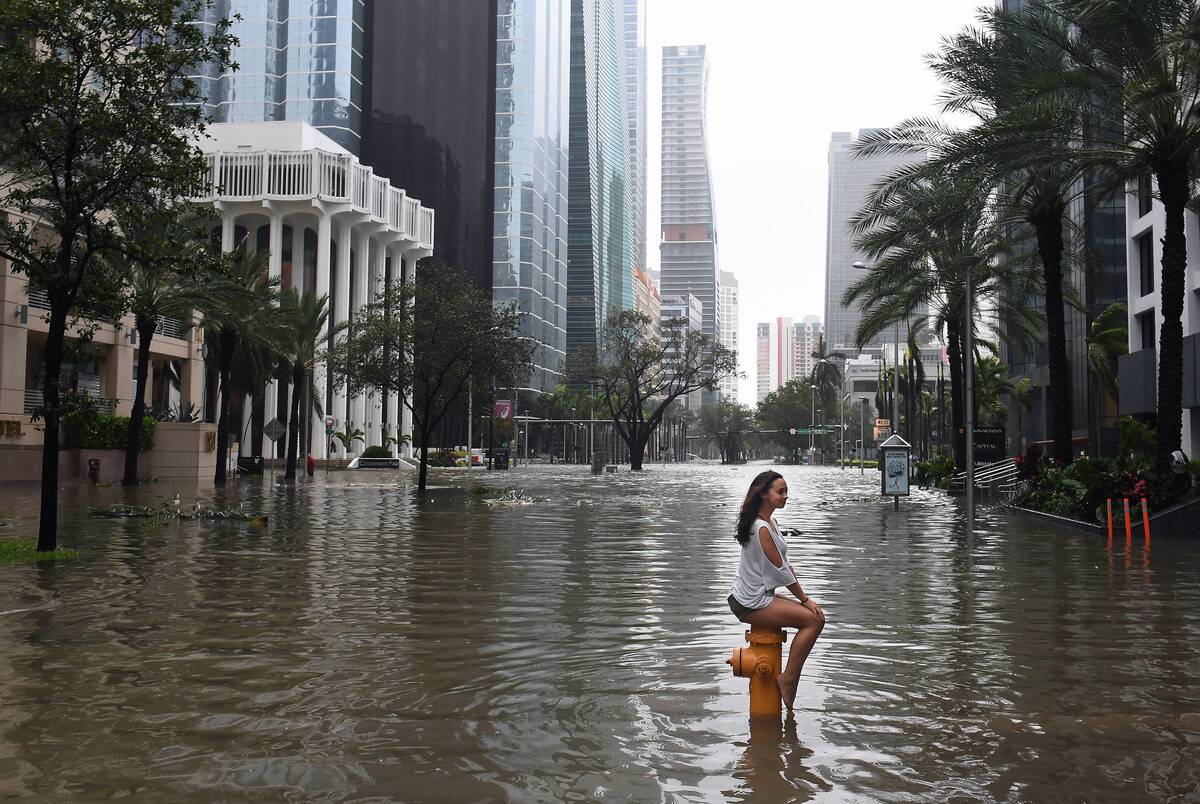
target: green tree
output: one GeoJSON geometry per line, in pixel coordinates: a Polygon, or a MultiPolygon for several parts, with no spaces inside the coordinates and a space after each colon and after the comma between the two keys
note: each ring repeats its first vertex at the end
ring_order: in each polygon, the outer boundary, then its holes
{"type": "Polygon", "coordinates": [[[473,384],[484,382],[495,387],[513,387],[527,379],[532,368],[533,342],[521,334],[522,314],[514,306],[494,307],[491,296],[460,271],[430,261],[421,264],[415,284],[392,284],[381,291],[373,302],[359,308],[344,338],[339,339],[326,351],[328,366],[353,394],[366,390],[397,395],[412,412],[420,454],[418,492],[423,494],[427,486],[428,454],[436,427],[473,384]]]}
{"type": "Polygon", "coordinates": [[[792,434],[790,430],[808,427],[812,416],[814,387],[808,378],[791,380],[770,393],[758,403],[757,414],[758,421],[764,429],[777,431],[770,438],[788,450],[793,463],[800,463],[799,453],[809,442],[809,434],[792,434]]]}
{"type": "Polygon", "coordinates": [[[746,406],[726,401],[722,401],[701,409],[699,420],[702,434],[706,441],[717,446],[722,464],[739,462],[747,442],[748,435],[754,424],[753,412],[746,406]]]}
{"type": "MultiPolygon", "coordinates": [[[[323,415],[321,397],[314,381],[314,370],[319,354],[324,350],[330,338],[328,295],[317,296],[314,292],[299,293],[296,289],[287,289],[281,295],[279,308],[282,321],[286,322],[286,334],[282,342],[282,351],[291,384],[291,389],[285,479],[294,480],[296,473],[302,406],[301,400],[306,399],[319,417],[323,415]]],[[[355,439],[362,441],[363,432],[355,428],[352,432],[347,422],[344,432],[335,433],[334,437],[341,441],[347,452],[355,439]]],[[[334,337],[344,329],[344,325],[334,328],[334,337]]]]}
{"type": "Polygon", "coordinates": [[[1089,383],[1093,386],[1089,433],[1093,455],[1100,456],[1100,431],[1105,395],[1115,400],[1119,397],[1119,388],[1117,366],[1119,357],[1128,352],[1128,330],[1127,307],[1125,303],[1117,302],[1109,305],[1090,323],[1087,341],[1087,359],[1089,371],[1089,383]]]}
{"type": "Polygon", "coordinates": [[[715,390],[720,381],[736,372],[736,354],[702,333],[691,330],[682,318],[662,322],[658,339],[652,336],[652,320],[640,311],[620,310],[609,315],[602,330],[601,355],[592,374],[599,379],[603,402],[618,434],[628,447],[632,470],[641,471],[647,443],[673,401],[690,393],[704,389],[715,390]]]}
{"type": "Polygon", "coordinates": [[[977,420],[982,427],[1000,427],[1004,424],[1006,412],[1003,396],[1012,392],[1013,388],[1011,381],[1007,377],[1008,367],[994,355],[976,357],[974,383],[975,399],[978,412],[977,420]]]}
{"type": "MultiPolygon", "coordinates": [[[[1063,0],[1039,5],[1044,15],[1057,18],[1048,31],[1029,24],[1027,29],[1056,49],[1060,59],[1026,85],[1031,104],[1079,104],[1089,109],[1096,126],[1107,126],[1108,135],[1097,141],[1084,141],[1075,148],[1086,166],[1101,172],[1117,193],[1142,177],[1152,177],[1165,214],[1159,289],[1162,324],[1158,340],[1158,412],[1154,460],[1159,470],[1166,470],[1182,441],[1183,313],[1187,259],[1184,213],[1194,198],[1200,147],[1200,115],[1196,115],[1196,99],[1200,91],[1200,36],[1196,35],[1200,6],[1195,0],[1063,0]],[[1059,30],[1071,31],[1070,37],[1054,33],[1059,30]]],[[[1052,153],[1040,161],[1052,163],[1063,157],[1052,153]]]]}
{"type": "Polygon", "coordinates": [[[142,423],[146,413],[145,398],[152,340],[162,317],[190,321],[193,309],[203,307],[220,288],[208,279],[220,268],[219,257],[211,246],[207,215],[197,206],[172,202],[156,204],[149,199],[141,209],[122,218],[123,249],[106,257],[114,264],[114,274],[128,278],[124,290],[127,308],[134,316],[138,358],[135,377],[135,390],[126,444],[123,485],[137,485],[142,423]]]}
{"type": "Polygon", "coordinates": [[[284,321],[279,317],[277,304],[279,279],[267,277],[268,252],[251,250],[247,238],[223,259],[221,272],[213,281],[219,291],[212,294],[203,305],[205,339],[210,349],[215,349],[215,359],[218,366],[220,403],[217,424],[217,457],[214,481],[219,486],[227,481],[227,457],[229,448],[230,404],[234,391],[231,373],[240,350],[249,359],[263,359],[246,353],[254,347],[263,347],[268,353],[277,352],[286,330],[284,321]]]}
{"type": "MultiPolygon", "coordinates": [[[[908,321],[913,328],[944,334],[950,366],[953,429],[957,431],[964,423],[965,340],[968,328],[976,330],[983,309],[990,305],[1013,332],[1036,333],[1041,318],[1023,302],[1040,287],[1040,275],[1025,261],[1007,255],[1005,227],[995,213],[993,194],[972,174],[945,165],[940,171],[923,171],[919,178],[901,180],[908,168],[884,179],[869,196],[851,226],[859,248],[874,262],[869,271],[846,290],[842,304],[860,306],[863,312],[855,337],[860,347],[897,321],[908,321]],[[971,316],[964,311],[967,271],[973,288],[971,316]]],[[[962,450],[956,448],[956,465],[963,466],[962,450]]]]}
{"type": "Polygon", "coordinates": [[[204,124],[195,83],[189,78],[198,63],[212,63],[221,71],[231,66],[227,20],[206,28],[196,24],[199,13],[212,3],[204,0],[40,0],[0,3],[0,29],[6,37],[0,52],[0,205],[0,255],[48,296],[50,307],[43,357],[43,448],[38,551],[56,548],[60,418],[60,378],[66,334],[75,315],[90,312],[112,316],[118,309],[90,309],[88,302],[111,296],[128,277],[114,275],[99,258],[103,253],[120,250],[122,236],[111,212],[127,208],[148,192],[163,198],[197,197],[206,165],[194,141],[204,124]]]}

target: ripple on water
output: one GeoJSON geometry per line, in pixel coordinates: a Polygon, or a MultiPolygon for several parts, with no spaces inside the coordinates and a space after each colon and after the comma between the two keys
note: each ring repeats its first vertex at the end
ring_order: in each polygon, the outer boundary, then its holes
{"type": "MultiPolygon", "coordinates": [[[[489,507],[469,492],[483,473],[434,472],[435,491],[416,502],[403,475],[336,473],[291,487],[247,482],[202,497],[206,502],[267,512],[271,526],[255,532],[235,523],[174,523],[167,527],[84,518],[86,506],[120,501],[122,490],[81,488],[63,511],[66,538],[89,553],[74,564],[0,568],[0,795],[87,800],[109,797],[181,800],[268,798],[375,801],[662,799],[698,801],[1179,800],[1200,786],[1200,667],[1200,566],[1184,541],[1159,540],[1148,554],[986,512],[974,537],[963,534],[956,500],[919,490],[896,511],[877,497],[877,475],[823,468],[785,468],[792,500],[779,516],[805,588],[825,606],[830,620],[799,684],[796,720],[786,724],[748,722],[746,685],[723,663],[743,632],[724,602],[739,550],[729,533],[745,488],[760,468],[701,465],[592,477],[584,467],[521,467],[491,486],[514,486],[537,503],[489,507]]],[[[27,530],[34,501],[28,492],[5,490],[0,505],[27,530]]]]}

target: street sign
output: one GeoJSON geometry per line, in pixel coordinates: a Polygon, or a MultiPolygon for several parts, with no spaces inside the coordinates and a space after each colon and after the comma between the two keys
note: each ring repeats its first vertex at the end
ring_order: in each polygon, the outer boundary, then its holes
{"type": "Polygon", "coordinates": [[[898,435],[893,435],[879,445],[882,469],[881,478],[881,494],[896,497],[909,495],[909,457],[910,445],[898,435]]]}
{"type": "Polygon", "coordinates": [[[325,426],[326,434],[329,435],[334,432],[334,418],[331,416],[327,416],[325,419],[325,426]]]}
{"type": "Polygon", "coordinates": [[[264,424],[263,433],[272,443],[276,442],[286,434],[286,426],[277,418],[272,418],[272,420],[265,425],[264,424]]]}
{"type": "Polygon", "coordinates": [[[502,399],[498,399],[494,401],[493,410],[493,417],[498,419],[511,421],[513,417],[513,404],[512,400],[502,399]]]}
{"type": "Polygon", "coordinates": [[[882,418],[876,418],[873,430],[873,440],[878,442],[887,438],[891,435],[890,419],[882,418]]]}

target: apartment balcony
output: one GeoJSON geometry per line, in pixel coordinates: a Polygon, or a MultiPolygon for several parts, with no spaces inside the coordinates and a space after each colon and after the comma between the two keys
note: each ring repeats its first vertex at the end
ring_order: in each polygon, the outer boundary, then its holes
{"type": "Polygon", "coordinates": [[[433,249],[434,211],[390,184],[388,179],[374,175],[371,168],[360,163],[353,155],[317,149],[295,150],[249,150],[239,147],[235,149],[209,151],[206,155],[205,193],[199,200],[219,202],[317,201],[344,205],[424,248],[433,249]]]}

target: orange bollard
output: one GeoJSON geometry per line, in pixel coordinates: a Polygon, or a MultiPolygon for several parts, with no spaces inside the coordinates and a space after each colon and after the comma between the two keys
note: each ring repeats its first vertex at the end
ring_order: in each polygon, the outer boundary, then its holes
{"type": "Polygon", "coordinates": [[[1125,528],[1127,543],[1131,540],[1132,535],[1131,518],[1128,498],[1123,498],[1123,503],[1125,519],[1125,528]]]}
{"type": "Polygon", "coordinates": [[[1143,496],[1141,499],[1141,505],[1144,534],[1144,540],[1148,543],[1150,539],[1150,527],[1148,511],[1148,505],[1146,500],[1143,496]]]}
{"type": "Polygon", "coordinates": [[[1112,499],[1108,498],[1106,501],[1107,507],[1107,524],[1108,540],[1111,545],[1113,537],[1112,505],[1112,499]]]}
{"type": "Polygon", "coordinates": [[[749,646],[735,648],[728,662],[735,677],[749,678],[750,694],[750,716],[774,715],[779,716],[783,708],[776,680],[782,669],[782,646],[787,636],[782,629],[753,627],[744,633],[749,646]]]}

